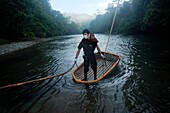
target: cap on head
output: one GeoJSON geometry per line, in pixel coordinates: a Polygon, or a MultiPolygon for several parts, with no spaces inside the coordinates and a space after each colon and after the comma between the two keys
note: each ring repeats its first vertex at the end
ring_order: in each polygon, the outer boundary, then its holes
{"type": "Polygon", "coordinates": [[[85,33],[90,34],[90,31],[88,29],[84,29],[82,33],[83,35],[85,33]]]}

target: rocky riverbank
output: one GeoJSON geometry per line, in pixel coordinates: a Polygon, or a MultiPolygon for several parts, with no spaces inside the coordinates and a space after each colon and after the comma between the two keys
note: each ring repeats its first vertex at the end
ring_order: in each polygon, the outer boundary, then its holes
{"type": "Polygon", "coordinates": [[[0,45],[0,55],[6,54],[12,52],[22,49],[26,48],[39,43],[47,41],[54,40],[54,38],[43,38],[39,39],[35,39],[30,41],[17,42],[13,42],[9,44],[0,45]]]}

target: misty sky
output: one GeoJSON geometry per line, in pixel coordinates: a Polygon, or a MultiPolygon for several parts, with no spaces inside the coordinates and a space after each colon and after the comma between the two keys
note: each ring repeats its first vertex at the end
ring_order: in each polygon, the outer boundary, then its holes
{"type": "Polygon", "coordinates": [[[95,13],[97,13],[97,10],[101,12],[104,12],[107,7],[109,3],[112,3],[112,0],[50,0],[50,4],[51,2],[52,9],[60,11],[62,13],[77,13],[81,14],[83,13],[93,15],[95,13]]]}

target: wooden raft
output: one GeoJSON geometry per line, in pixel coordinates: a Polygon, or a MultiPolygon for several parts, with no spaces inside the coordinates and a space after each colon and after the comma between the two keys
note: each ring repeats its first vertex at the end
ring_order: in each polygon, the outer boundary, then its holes
{"type": "Polygon", "coordinates": [[[118,55],[107,52],[102,52],[102,55],[103,53],[105,58],[104,59],[99,55],[101,54],[97,53],[95,54],[97,62],[97,79],[94,80],[94,76],[93,71],[91,68],[91,66],[89,66],[89,70],[87,74],[87,81],[82,81],[82,80],[84,77],[84,63],[80,64],[74,71],[73,69],[72,76],[74,81],[78,83],[82,83],[86,84],[93,83],[97,82],[101,80],[109,74],[119,62],[120,60],[120,56],[118,55]]]}

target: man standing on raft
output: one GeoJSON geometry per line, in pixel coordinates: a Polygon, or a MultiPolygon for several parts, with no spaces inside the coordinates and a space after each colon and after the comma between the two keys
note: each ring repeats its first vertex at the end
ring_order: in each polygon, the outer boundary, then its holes
{"type": "Polygon", "coordinates": [[[102,55],[99,47],[97,43],[98,43],[98,41],[92,33],[90,35],[90,31],[88,29],[84,29],[82,33],[83,34],[83,38],[80,43],[79,42],[77,53],[76,51],[75,63],[80,53],[81,48],[83,48],[84,54],[83,56],[84,60],[84,79],[82,80],[87,81],[87,73],[89,70],[89,64],[91,64],[91,67],[93,71],[94,75],[94,80],[97,79],[97,64],[95,55],[94,52],[96,47],[98,51],[101,55],[102,55]]]}

